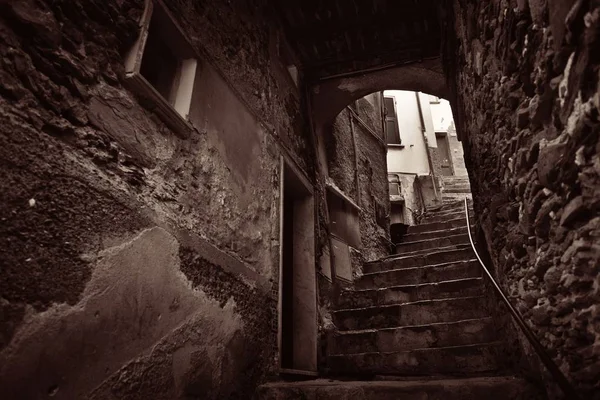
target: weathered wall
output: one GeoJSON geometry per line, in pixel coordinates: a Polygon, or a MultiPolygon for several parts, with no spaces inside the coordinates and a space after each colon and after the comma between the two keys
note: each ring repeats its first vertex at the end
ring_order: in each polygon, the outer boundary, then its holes
{"type": "Polygon", "coordinates": [[[453,92],[459,134],[465,136],[465,150],[477,215],[485,233],[496,272],[502,284],[559,366],[585,398],[600,399],[600,242],[600,151],[599,142],[600,124],[599,61],[600,4],[596,1],[553,1],[486,1],[452,1],[454,22],[448,25],[457,34],[446,36],[446,63],[453,92]]]}
{"type": "Polygon", "coordinates": [[[448,135],[449,147],[453,170],[455,176],[466,176],[468,175],[465,163],[464,156],[464,151],[462,143],[458,139],[456,130],[453,127],[448,130],[448,135]]]}
{"type": "Polygon", "coordinates": [[[381,105],[378,99],[380,94],[376,93],[358,100],[351,111],[347,107],[338,115],[333,124],[328,136],[324,138],[326,143],[329,176],[337,186],[361,208],[360,225],[362,248],[358,249],[366,260],[373,260],[389,254],[389,198],[387,180],[386,149],[382,139],[381,105]]]}
{"type": "MultiPolygon", "coordinates": [[[[385,95],[395,98],[396,110],[397,114],[402,147],[394,146],[389,146],[387,157],[387,162],[390,173],[415,173],[421,175],[425,175],[429,174],[429,165],[421,120],[415,92],[408,91],[386,90],[385,95]]],[[[435,141],[434,132],[429,132],[433,137],[435,141]]]]}
{"type": "MultiPolygon", "coordinates": [[[[458,140],[457,133],[454,129],[450,129],[445,136],[448,147],[450,164],[452,168],[452,175],[457,176],[467,176],[466,166],[464,160],[464,153],[462,143],[458,140]]],[[[442,175],[442,161],[445,156],[439,147],[435,148],[430,147],[429,149],[435,174],[436,175],[442,175]]]]}
{"type": "Polygon", "coordinates": [[[276,321],[278,252],[279,157],[283,152],[310,174],[312,156],[300,108],[300,95],[277,56],[280,42],[274,23],[263,18],[266,14],[263,2],[179,1],[168,2],[202,59],[190,118],[194,128],[187,140],[174,135],[122,85],[123,57],[135,39],[143,4],[142,0],[65,2],[27,0],[0,4],[0,218],[0,390],[4,398],[98,398],[245,398],[276,365],[276,321]]]}

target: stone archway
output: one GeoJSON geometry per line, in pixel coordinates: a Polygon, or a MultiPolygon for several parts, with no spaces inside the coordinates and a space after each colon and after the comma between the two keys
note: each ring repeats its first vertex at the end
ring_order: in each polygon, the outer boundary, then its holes
{"type": "Polygon", "coordinates": [[[438,58],[352,76],[329,79],[313,86],[311,92],[313,120],[316,128],[331,123],[342,110],[353,101],[374,92],[385,90],[399,90],[420,91],[443,98],[449,98],[449,92],[440,59],[438,58]]]}

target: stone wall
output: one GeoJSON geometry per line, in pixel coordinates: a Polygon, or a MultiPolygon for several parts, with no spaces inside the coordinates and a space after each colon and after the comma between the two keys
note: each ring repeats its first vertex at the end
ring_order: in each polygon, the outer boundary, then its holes
{"type": "Polygon", "coordinates": [[[379,94],[375,94],[359,99],[352,106],[352,111],[346,108],[337,116],[326,139],[327,157],[329,176],[337,186],[361,208],[360,219],[360,226],[362,249],[358,249],[366,260],[374,260],[389,254],[389,198],[387,178],[386,149],[382,139],[383,135],[379,94]]]}
{"type": "MultiPolygon", "coordinates": [[[[447,140],[452,171],[452,175],[457,176],[466,176],[467,172],[464,160],[464,156],[462,144],[458,139],[456,131],[449,131],[446,136],[445,140],[447,140]]],[[[442,175],[442,163],[444,155],[441,153],[440,148],[434,148],[430,147],[429,150],[432,160],[433,168],[436,176],[442,175]]]]}
{"type": "Polygon", "coordinates": [[[7,398],[85,398],[110,399],[243,398],[276,367],[280,155],[285,155],[309,175],[313,174],[311,147],[301,108],[301,92],[296,88],[279,56],[283,42],[274,22],[267,20],[264,1],[233,2],[180,0],[167,2],[201,58],[190,118],[193,129],[186,140],[174,134],[123,85],[123,58],[137,37],[143,0],[25,1],[0,3],[0,216],[0,391],[7,398]]]}
{"type": "MultiPolygon", "coordinates": [[[[320,151],[319,150],[320,167],[334,184],[348,197],[360,207],[359,221],[362,248],[350,250],[350,264],[354,278],[362,271],[362,265],[365,260],[373,260],[388,255],[390,251],[389,217],[390,213],[389,192],[387,177],[386,148],[383,138],[379,93],[375,93],[365,98],[361,98],[350,104],[340,112],[330,126],[317,126],[320,151]],[[356,147],[353,141],[353,130],[356,147]]],[[[328,373],[327,354],[328,334],[335,329],[330,312],[339,294],[340,289],[351,284],[335,278],[332,263],[328,225],[325,218],[327,214],[326,203],[319,201],[319,225],[317,247],[320,270],[318,277],[319,335],[318,361],[320,374],[328,373]]],[[[316,187],[319,199],[324,199],[325,183],[319,173],[317,177],[316,187]]]]}
{"type": "Polygon", "coordinates": [[[464,152],[462,144],[458,139],[457,132],[454,130],[449,130],[448,135],[450,154],[452,162],[453,170],[455,176],[466,176],[468,175],[464,159],[464,152]]]}
{"type": "Polygon", "coordinates": [[[444,17],[448,22],[445,49],[445,60],[459,134],[462,135],[477,215],[486,237],[495,272],[504,288],[557,364],[578,389],[583,398],[600,398],[600,270],[600,153],[599,132],[600,94],[598,90],[600,11],[599,2],[568,0],[491,1],[457,0],[444,17]]]}

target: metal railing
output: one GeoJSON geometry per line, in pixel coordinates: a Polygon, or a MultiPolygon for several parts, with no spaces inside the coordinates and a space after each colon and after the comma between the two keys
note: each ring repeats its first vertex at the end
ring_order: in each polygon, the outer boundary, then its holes
{"type": "Polygon", "coordinates": [[[468,200],[466,197],[464,201],[465,207],[465,212],[469,239],[476,257],[497,293],[501,298],[503,302],[508,308],[515,321],[519,326],[533,348],[546,368],[550,373],[560,388],[569,400],[576,400],[580,399],[573,386],[548,354],[533,332],[526,323],[521,315],[513,306],[482,260],[478,253],[473,240],[468,206],[468,200]]]}

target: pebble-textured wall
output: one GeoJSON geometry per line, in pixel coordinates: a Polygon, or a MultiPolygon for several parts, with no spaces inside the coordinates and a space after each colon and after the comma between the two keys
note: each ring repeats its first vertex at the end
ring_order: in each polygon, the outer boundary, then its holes
{"type": "Polygon", "coordinates": [[[600,91],[598,86],[600,61],[600,4],[596,1],[576,0],[497,0],[489,1],[457,0],[446,14],[448,34],[445,38],[445,59],[458,122],[457,128],[465,144],[465,154],[473,191],[476,213],[485,233],[496,273],[505,289],[556,362],[585,398],[600,399],[600,141],[600,91]]]}

